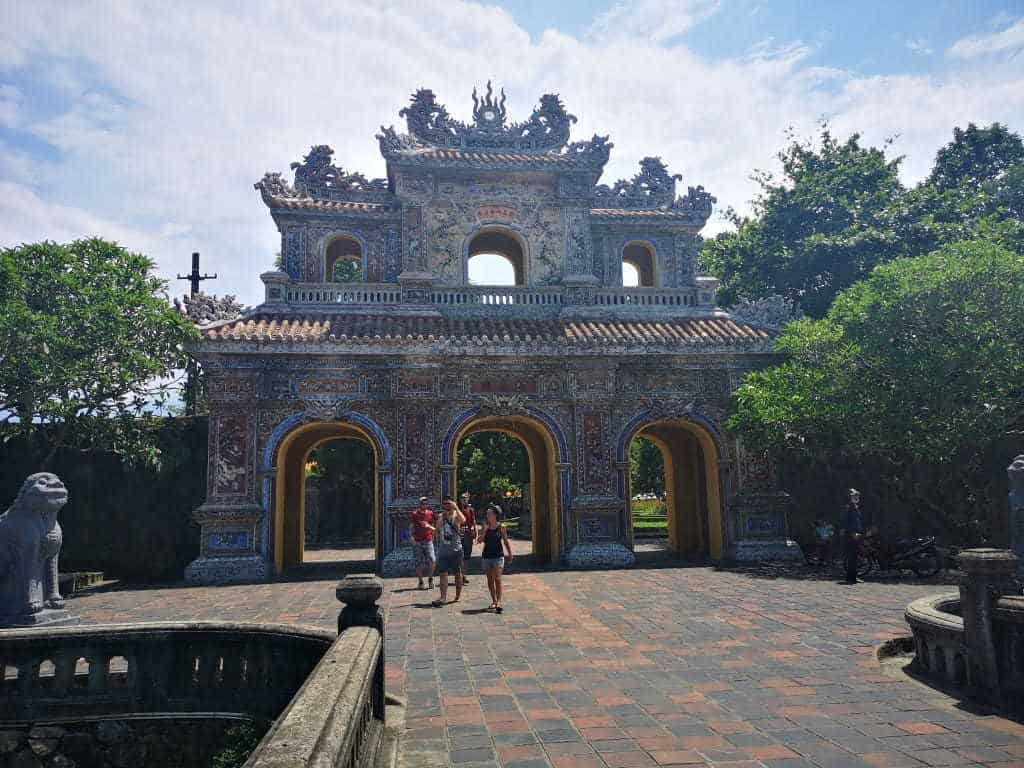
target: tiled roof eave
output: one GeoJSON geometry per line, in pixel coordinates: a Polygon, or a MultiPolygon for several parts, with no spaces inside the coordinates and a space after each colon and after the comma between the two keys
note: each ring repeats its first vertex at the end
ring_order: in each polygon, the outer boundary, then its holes
{"type": "Polygon", "coordinates": [[[422,168],[427,167],[460,168],[475,170],[529,170],[562,171],[580,170],[600,174],[604,164],[575,158],[570,155],[549,154],[503,153],[477,152],[457,150],[432,150],[412,150],[386,155],[387,161],[402,167],[422,168]]]}
{"type": "Polygon", "coordinates": [[[392,218],[400,214],[401,209],[378,203],[369,203],[354,201],[339,201],[300,197],[293,198],[273,197],[264,195],[262,200],[273,213],[307,213],[336,215],[341,214],[366,217],[381,218],[392,218]]]}

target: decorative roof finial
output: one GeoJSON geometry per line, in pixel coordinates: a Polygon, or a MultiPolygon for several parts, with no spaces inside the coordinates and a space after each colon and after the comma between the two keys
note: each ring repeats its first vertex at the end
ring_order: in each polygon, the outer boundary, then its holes
{"type": "Polygon", "coordinates": [[[506,97],[504,90],[500,91],[501,96],[500,101],[493,100],[492,82],[488,79],[486,96],[482,100],[478,99],[477,90],[474,86],[472,95],[474,106],[473,114],[476,127],[484,129],[498,129],[503,128],[506,115],[505,103],[506,97]]]}

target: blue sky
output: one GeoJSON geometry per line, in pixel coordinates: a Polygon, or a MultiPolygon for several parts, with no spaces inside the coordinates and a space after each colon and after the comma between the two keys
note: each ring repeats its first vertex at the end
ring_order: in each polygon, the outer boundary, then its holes
{"type": "MultiPolygon", "coordinates": [[[[221,275],[213,289],[254,304],[261,296],[258,274],[269,267],[279,246],[276,230],[251,185],[267,170],[285,170],[314,143],[332,144],[339,165],[379,176],[384,170],[373,135],[381,124],[402,125],[397,113],[415,87],[429,86],[457,117],[469,117],[471,89],[491,78],[508,93],[510,115],[521,120],[543,92],[558,92],[578,119],[574,135],[610,134],[615,146],[604,180],[632,175],[642,156],[660,154],[688,185],[702,184],[726,205],[744,210],[755,190],[748,176],[754,168],[771,168],[788,126],[807,136],[824,116],[840,134],[859,131],[870,144],[898,136],[891,152],[905,155],[903,179],[912,184],[924,176],[955,125],[998,120],[1024,131],[1024,2],[766,2],[762,0],[638,0],[611,2],[516,0],[502,6],[454,0],[330,3],[315,0],[253,0],[249,2],[129,2],[14,0],[0,4],[0,244],[101,234],[153,255],[165,277],[187,269],[190,251],[203,251],[204,266],[221,275]]],[[[708,225],[709,234],[727,226],[717,215],[708,225]]]]}

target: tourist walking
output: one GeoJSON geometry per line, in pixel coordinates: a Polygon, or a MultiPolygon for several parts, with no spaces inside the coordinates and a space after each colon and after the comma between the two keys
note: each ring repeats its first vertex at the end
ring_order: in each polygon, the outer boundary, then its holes
{"type": "Polygon", "coordinates": [[[454,602],[458,602],[461,596],[462,586],[462,569],[463,561],[461,537],[461,527],[464,519],[456,503],[447,497],[442,503],[442,514],[435,531],[435,542],[437,546],[437,563],[440,585],[440,598],[431,602],[436,607],[440,607],[447,601],[448,577],[452,573],[456,593],[454,602]]]}
{"type": "Polygon", "coordinates": [[[850,488],[848,492],[848,500],[844,515],[844,537],[846,584],[853,584],[857,582],[859,543],[864,530],[863,515],[860,506],[861,494],[856,488],[850,488]]]}
{"type": "Polygon", "coordinates": [[[416,572],[418,579],[418,589],[425,589],[423,580],[425,571],[428,578],[428,588],[433,589],[433,580],[436,564],[436,558],[434,544],[435,524],[435,513],[429,508],[427,497],[420,497],[418,508],[410,514],[410,524],[409,528],[413,543],[416,563],[416,572]]]}
{"type": "Polygon", "coordinates": [[[470,502],[470,493],[465,492],[461,494],[459,507],[464,519],[461,530],[463,561],[462,582],[464,586],[468,581],[467,576],[474,543],[477,536],[477,526],[474,509],[470,502]]]}
{"type": "Polygon", "coordinates": [[[483,546],[481,557],[482,567],[486,575],[492,602],[489,608],[500,614],[504,611],[501,604],[502,596],[502,575],[506,560],[502,555],[502,545],[507,555],[508,562],[512,563],[513,555],[506,529],[500,522],[501,508],[492,503],[486,508],[484,525],[481,529],[478,540],[483,546]]]}

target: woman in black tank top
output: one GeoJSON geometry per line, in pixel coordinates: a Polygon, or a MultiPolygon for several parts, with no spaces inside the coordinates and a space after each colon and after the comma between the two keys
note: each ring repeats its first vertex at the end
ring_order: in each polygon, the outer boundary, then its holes
{"type": "Polygon", "coordinates": [[[484,571],[487,577],[489,591],[492,598],[491,608],[497,613],[502,613],[503,609],[501,605],[502,593],[501,577],[505,561],[501,554],[503,545],[510,563],[513,558],[510,543],[505,528],[499,523],[500,508],[491,503],[486,509],[485,518],[485,524],[481,530],[477,541],[483,543],[483,548],[481,560],[484,571]]]}

